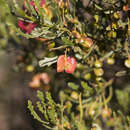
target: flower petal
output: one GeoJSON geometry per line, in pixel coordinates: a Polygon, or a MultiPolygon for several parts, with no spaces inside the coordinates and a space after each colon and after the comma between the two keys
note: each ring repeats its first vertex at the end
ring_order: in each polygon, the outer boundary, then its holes
{"type": "Polygon", "coordinates": [[[65,55],[62,55],[58,57],[57,64],[57,72],[63,72],[65,67],[65,55]]]}
{"type": "Polygon", "coordinates": [[[26,27],[24,21],[20,20],[18,22],[18,26],[21,28],[19,29],[26,30],[26,27]]]}
{"type": "Polygon", "coordinates": [[[26,32],[27,30],[26,34],[27,32],[28,34],[32,32],[32,31],[36,26],[37,25],[33,23],[29,23],[26,28],[26,32]]]}
{"type": "Polygon", "coordinates": [[[65,72],[68,73],[73,73],[74,72],[76,68],[76,63],[77,65],[76,60],[76,59],[72,57],[71,59],[71,57],[67,57],[67,60],[65,64],[65,72]]]}

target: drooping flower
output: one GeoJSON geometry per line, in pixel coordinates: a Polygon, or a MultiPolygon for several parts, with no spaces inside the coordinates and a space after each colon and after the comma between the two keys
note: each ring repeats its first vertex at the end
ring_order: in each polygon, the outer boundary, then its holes
{"type": "Polygon", "coordinates": [[[65,68],[65,55],[62,55],[58,57],[57,64],[57,72],[63,72],[65,68]]]}
{"type": "Polygon", "coordinates": [[[76,68],[76,59],[72,57],[67,57],[64,55],[62,55],[58,57],[57,66],[57,72],[63,72],[65,70],[66,73],[70,73],[70,74],[74,72],[76,68]]]}
{"type": "Polygon", "coordinates": [[[44,86],[49,85],[50,81],[50,78],[48,74],[46,73],[39,73],[41,74],[36,74],[32,79],[32,80],[29,84],[30,87],[35,88],[39,88],[41,85],[42,84],[46,85],[44,86]]]}
{"type": "Polygon", "coordinates": [[[38,74],[34,76],[32,80],[29,84],[30,87],[35,88],[39,88],[40,86],[40,74],[38,74]]]}
{"type": "Polygon", "coordinates": [[[45,84],[49,84],[50,80],[50,78],[47,73],[41,73],[40,76],[40,81],[41,79],[44,83],[45,84]]]}

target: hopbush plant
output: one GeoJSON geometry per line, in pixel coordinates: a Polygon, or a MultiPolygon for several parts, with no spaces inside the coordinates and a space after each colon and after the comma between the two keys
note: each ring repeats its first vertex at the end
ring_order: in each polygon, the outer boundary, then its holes
{"type": "Polygon", "coordinates": [[[30,100],[28,102],[28,107],[33,117],[40,122],[45,127],[49,129],[62,130],[90,130],[113,129],[117,130],[130,129],[130,110],[128,109],[130,105],[130,90],[129,85],[123,88],[114,88],[115,79],[118,77],[130,77],[130,48],[129,39],[130,31],[129,33],[130,23],[128,15],[130,9],[129,6],[129,1],[123,0],[98,0],[94,1],[88,0],[84,1],[80,0],[25,0],[19,4],[17,0],[12,0],[12,4],[7,3],[3,0],[1,0],[7,11],[4,15],[8,14],[13,20],[5,19],[6,23],[4,26],[6,26],[18,35],[28,39],[30,42],[26,44],[22,42],[20,43],[16,41],[18,45],[23,48],[23,53],[17,57],[18,64],[13,68],[16,70],[23,70],[29,72],[36,72],[29,85],[32,88],[39,89],[43,91],[37,91],[38,100],[34,106],[30,100]],[[106,76],[108,71],[105,66],[110,66],[110,72],[114,67],[118,67],[119,61],[123,64],[123,69],[118,69],[113,76],[106,76]],[[41,116],[36,113],[35,106],[41,112],[41,116]]]}

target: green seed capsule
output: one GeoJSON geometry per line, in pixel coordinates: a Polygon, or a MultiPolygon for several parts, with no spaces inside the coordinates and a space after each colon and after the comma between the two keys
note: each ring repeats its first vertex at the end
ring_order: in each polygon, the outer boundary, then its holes
{"type": "Polygon", "coordinates": [[[101,68],[95,68],[94,71],[95,75],[98,76],[102,76],[104,74],[104,70],[101,68]]]}
{"type": "Polygon", "coordinates": [[[125,63],[124,63],[127,68],[130,68],[130,59],[125,60],[125,63]]]}
{"type": "Polygon", "coordinates": [[[102,111],[102,117],[105,118],[110,117],[111,113],[111,109],[109,108],[104,108],[102,111]]]}
{"type": "Polygon", "coordinates": [[[26,71],[29,72],[33,72],[34,70],[34,66],[30,65],[26,66],[26,71]]]}
{"type": "Polygon", "coordinates": [[[79,96],[77,92],[73,91],[71,94],[71,96],[73,99],[77,100],[79,96]]]}
{"type": "Polygon", "coordinates": [[[104,87],[103,86],[103,83],[102,82],[98,82],[99,89],[100,88],[104,87]]]}
{"type": "Polygon", "coordinates": [[[113,15],[115,19],[119,19],[119,15],[116,11],[113,15]]]}
{"type": "Polygon", "coordinates": [[[115,59],[113,58],[108,58],[107,60],[107,64],[112,65],[115,63],[115,59]]]}
{"type": "Polygon", "coordinates": [[[107,36],[110,38],[116,38],[117,34],[115,31],[111,31],[109,32],[108,32],[107,36]]]}
{"type": "Polygon", "coordinates": [[[66,102],[66,107],[69,108],[73,107],[72,106],[72,103],[69,101],[66,102]]]}
{"type": "Polygon", "coordinates": [[[103,65],[101,61],[97,60],[96,59],[95,66],[97,68],[103,67],[101,66],[103,65]]]}
{"type": "Polygon", "coordinates": [[[114,30],[112,33],[112,38],[116,38],[117,34],[114,30]]]}
{"type": "Polygon", "coordinates": [[[102,79],[102,77],[96,77],[96,81],[101,81],[102,79]]]}
{"type": "Polygon", "coordinates": [[[89,80],[91,79],[91,75],[92,74],[88,73],[84,75],[84,79],[89,80]]]}

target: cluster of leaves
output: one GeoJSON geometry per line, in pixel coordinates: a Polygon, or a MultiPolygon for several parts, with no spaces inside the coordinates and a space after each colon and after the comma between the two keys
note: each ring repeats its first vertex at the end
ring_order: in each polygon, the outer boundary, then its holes
{"type": "MultiPolygon", "coordinates": [[[[16,58],[19,60],[17,65],[20,71],[22,67],[23,69],[29,72],[36,72],[40,73],[44,72],[48,72],[52,83],[50,91],[57,102],[61,102],[61,105],[55,103],[47,91],[44,96],[40,91],[37,91],[37,96],[41,100],[37,102],[37,109],[42,113],[43,119],[37,114],[30,100],[28,103],[28,107],[30,110],[32,115],[46,127],[49,129],[69,129],[71,130],[80,129],[84,130],[89,129],[93,130],[102,128],[105,129],[112,128],[120,130],[130,128],[129,106],[130,104],[129,98],[130,93],[129,85],[122,90],[114,88],[115,78],[123,76],[129,77],[130,73],[130,48],[129,39],[130,31],[129,33],[130,24],[128,15],[129,11],[129,3],[125,0],[102,0],[104,1],[96,0],[97,1],[86,0],[87,5],[81,0],[33,0],[35,1],[25,0],[21,7],[16,0],[13,0],[13,4],[9,6],[2,0],[1,0],[4,4],[9,16],[18,19],[14,21],[6,20],[6,24],[1,23],[2,27],[6,26],[14,32],[23,37],[27,38],[30,42],[23,42],[19,45],[22,49],[22,54],[16,58]],[[112,71],[114,67],[118,67],[117,63],[119,60],[123,62],[123,70],[117,70],[111,77],[106,76],[108,71],[104,67],[109,66],[112,71]],[[116,107],[115,103],[116,101],[112,99],[113,94],[118,102],[116,107]],[[57,63],[57,70],[56,67],[56,61],[57,63]],[[39,63],[39,66],[36,64],[39,63]],[[66,74],[63,71],[65,70],[66,74]],[[62,73],[55,73],[58,72],[62,73]]],[[[40,88],[41,82],[41,74],[36,74],[33,78],[33,88],[40,88]]],[[[42,78],[42,82],[46,82],[42,78]]]]}
{"type": "MultiPolygon", "coordinates": [[[[37,113],[39,112],[35,110],[33,105],[31,101],[29,99],[28,103],[28,107],[30,111],[32,116],[37,120],[45,127],[49,129],[57,130],[61,129],[63,130],[67,129],[74,130],[80,130],[99,129],[99,130],[103,128],[105,129],[112,128],[119,130],[125,129],[127,130],[129,129],[130,121],[130,117],[128,116],[125,118],[122,112],[119,110],[115,112],[108,108],[107,103],[109,99],[109,97],[105,100],[105,104],[103,104],[103,101],[100,101],[96,99],[98,101],[88,101],[91,99],[86,100],[82,100],[82,97],[81,92],[78,97],[77,94],[72,92],[72,94],[71,98],[73,98],[73,100],[68,97],[66,97],[62,91],[61,98],[61,104],[56,104],[52,98],[49,92],[44,93],[38,90],[37,93],[37,97],[38,97],[40,101],[37,101],[35,106],[37,106],[38,110],[42,113],[42,117],[40,117],[37,113]],[[104,128],[101,124],[102,121],[106,123],[104,128]],[[77,107],[73,109],[73,105],[77,107]],[[77,111],[80,114],[76,114],[77,111]],[[73,104],[75,104],[76,102],[77,106],[73,104]],[[66,102],[65,98],[67,98],[66,102]]],[[[69,86],[76,86],[72,83],[69,83],[69,86]]],[[[87,93],[92,92],[92,90],[88,89],[87,93]]],[[[84,84],[86,88],[90,88],[84,84]]],[[[122,100],[121,98],[120,103],[122,100]]]]}

